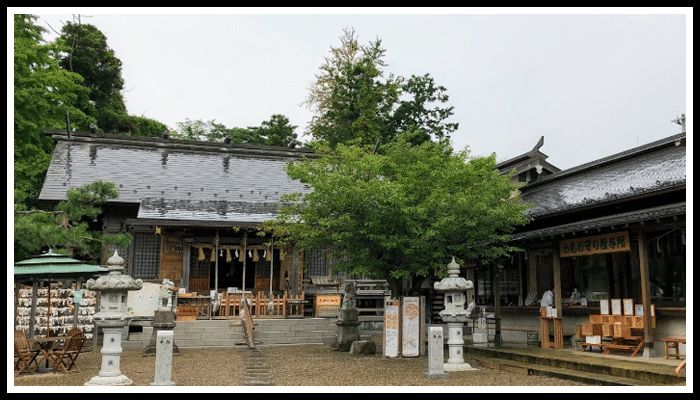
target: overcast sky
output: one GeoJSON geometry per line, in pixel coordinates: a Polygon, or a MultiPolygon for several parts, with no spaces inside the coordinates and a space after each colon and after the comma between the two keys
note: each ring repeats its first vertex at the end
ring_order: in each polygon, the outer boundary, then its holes
{"type": "Polygon", "coordinates": [[[103,32],[121,62],[128,113],[158,120],[172,128],[185,119],[215,120],[229,127],[258,126],[274,114],[286,115],[301,137],[312,115],[302,103],[331,46],[339,46],[344,27],[354,27],[363,45],[379,37],[386,52],[386,73],[407,77],[429,73],[439,85],[445,86],[455,113],[450,121],[460,124],[452,138],[455,149],[469,148],[472,155],[488,155],[495,151],[500,162],[531,150],[542,135],[546,138],[542,150],[552,165],[566,169],[681,132],[680,126],[671,121],[692,108],[692,58],[692,15],[690,9],[612,9],[618,14],[604,14],[610,10],[548,9],[486,9],[478,16],[473,9],[280,9],[273,15],[269,9],[252,9],[244,16],[239,9],[77,9],[21,10],[39,15],[38,24],[59,31],[63,22],[72,21],[74,13],[103,32]]]}

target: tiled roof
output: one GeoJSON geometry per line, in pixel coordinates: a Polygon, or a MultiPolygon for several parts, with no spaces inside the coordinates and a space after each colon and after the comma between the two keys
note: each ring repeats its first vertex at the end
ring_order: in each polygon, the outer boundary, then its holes
{"type": "Polygon", "coordinates": [[[598,203],[603,203],[686,185],[686,159],[685,134],[681,134],[608,157],[545,177],[536,182],[521,188],[521,198],[526,203],[535,203],[528,211],[529,217],[539,217],[598,203]]]}
{"type": "Polygon", "coordinates": [[[686,214],[686,202],[681,203],[672,204],[641,210],[634,211],[602,217],[551,227],[536,230],[513,234],[511,239],[515,241],[547,237],[579,231],[593,231],[597,229],[613,226],[618,226],[660,218],[681,216],[686,214]]]}
{"type": "Polygon", "coordinates": [[[114,135],[74,135],[67,141],[64,135],[54,135],[57,142],[40,196],[40,200],[65,200],[66,190],[99,180],[114,182],[119,190],[118,202],[140,204],[138,218],[184,220],[261,222],[275,216],[282,194],[307,191],[303,184],[288,177],[284,169],[285,163],[314,153],[308,150],[204,143],[165,139],[118,137],[114,135]]]}

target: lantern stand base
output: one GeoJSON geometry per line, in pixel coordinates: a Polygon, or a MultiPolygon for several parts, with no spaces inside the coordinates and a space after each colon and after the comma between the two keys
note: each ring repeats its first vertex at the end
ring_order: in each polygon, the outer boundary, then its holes
{"type": "Polygon", "coordinates": [[[84,384],[86,386],[132,386],[134,381],[124,375],[118,375],[120,376],[111,377],[95,376],[89,381],[84,384]]]}

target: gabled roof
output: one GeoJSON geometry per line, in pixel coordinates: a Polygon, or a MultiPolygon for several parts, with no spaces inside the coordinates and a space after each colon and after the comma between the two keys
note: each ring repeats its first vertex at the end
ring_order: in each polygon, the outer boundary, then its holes
{"type": "Polygon", "coordinates": [[[119,197],[115,202],[140,204],[138,218],[162,220],[204,221],[259,223],[276,215],[282,194],[309,191],[303,184],[288,177],[284,169],[285,164],[305,156],[314,157],[314,150],[189,141],[172,139],[144,138],[108,134],[100,135],[73,131],[69,139],[64,131],[51,131],[56,145],[39,200],[65,200],[67,190],[98,180],[114,182],[119,189],[119,197]]]}
{"type": "Polygon", "coordinates": [[[520,189],[523,202],[535,204],[527,211],[529,217],[539,217],[577,209],[582,207],[625,199],[676,188],[684,188],[686,181],[686,159],[685,132],[670,137],[544,177],[536,182],[528,184],[520,189]]]}
{"type": "Polygon", "coordinates": [[[533,168],[541,167],[539,173],[543,170],[547,170],[551,173],[559,172],[560,169],[545,161],[549,157],[538,150],[544,145],[544,136],[542,136],[534,148],[528,152],[497,164],[496,167],[500,172],[501,175],[505,174],[515,169],[515,175],[533,168]]]}

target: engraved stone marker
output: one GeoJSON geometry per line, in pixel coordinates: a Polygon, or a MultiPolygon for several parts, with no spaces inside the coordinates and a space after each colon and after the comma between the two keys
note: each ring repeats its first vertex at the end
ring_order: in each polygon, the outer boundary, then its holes
{"type": "Polygon", "coordinates": [[[176,384],[171,380],[173,347],[173,342],[174,334],[172,330],[162,330],[158,332],[156,347],[155,372],[155,380],[149,384],[155,386],[172,386],[176,384]]]}
{"type": "Polygon", "coordinates": [[[442,327],[430,327],[429,330],[428,368],[428,372],[424,372],[424,376],[428,378],[446,378],[448,375],[444,371],[444,346],[443,331],[442,327]]]}

